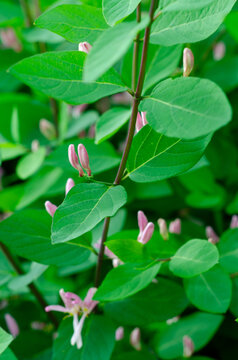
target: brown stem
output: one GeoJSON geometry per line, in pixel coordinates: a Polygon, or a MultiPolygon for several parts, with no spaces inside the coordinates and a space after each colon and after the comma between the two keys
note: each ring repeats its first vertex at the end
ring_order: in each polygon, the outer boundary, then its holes
{"type": "Polygon", "coordinates": [[[30,9],[28,4],[27,1],[28,0],[20,0],[20,4],[25,17],[26,26],[28,27],[32,27],[31,26],[33,22],[30,9]]]}
{"type": "MultiPolygon", "coordinates": [[[[7,247],[7,246],[2,243],[0,243],[0,247],[5,256],[8,260],[14,269],[19,275],[23,275],[25,274],[18,262],[17,263],[11,253],[7,247]]],[[[28,285],[28,287],[43,309],[45,312],[45,308],[48,304],[47,303],[40,292],[34,284],[35,283],[32,283],[28,285]]],[[[53,313],[47,312],[49,313],[45,313],[48,315],[49,319],[55,326],[56,327],[58,327],[58,321],[56,317],[55,317],[53,313]]]]}
{"type": "MultiPolygon", "coordinates": [[[[134,43],[133,59],[132,70],[132,89],[135,93],[136,89],[137,78],[138,62],[139,44],[140,44],[139,39],[140,41],[140,32],[138,32],[134,43]]],[[[141,20],[141,4],[139,4],[137,8],[137,13],[136,17],[138,24],[141,20]]]]}
{"type": "MultiPolygon", "coordinates": [[[[126,142],[121,161],[114,183],[114,185],[119,185],[126,167],[126,165],[130,150],[134,134],[139,104],[141,100],[141,96],[145,75],[146,64],[148,49],[150,32],[154,14],[156,8],[157,0],[152,0],[149,13],[150,17],[150,22],[148,26],[145,31],[145,35],[143,45],[142,55],[138,82],[133,102],[132,110],[126,142]]],[[[100,249],[96,271],[96,277],[95,286],[98,287],[100,283],[100,278],[103,259],[104,249],[104,244],[106,240],[110,222],[110,218],[106,218],[104,222],[104,226],[101,240],[100,245],[100,249]]]]}

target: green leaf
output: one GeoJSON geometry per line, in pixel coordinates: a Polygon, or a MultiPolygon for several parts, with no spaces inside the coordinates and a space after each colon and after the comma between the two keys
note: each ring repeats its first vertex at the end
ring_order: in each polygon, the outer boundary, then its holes
{"type": "Polygon", "coordinates": [[[98,113],[97,112],[93,110],[89,110],[89,111],[83,113],[76,117],[71,118],[71,119],[68,125],[68,130],[66,136],[67,139],[70,138],[77,136],[81,131],[89,129],[91,126],[91,125],[95,124],[99,117],[98,113]]]}
{"type": "Polygon", "coordinates": [[[7,143],[2,143],[1,145],[0,143],[0,148],[2,161],[13,159],[20,156],[21,155],[25,154],[27,151],[27,149],[23,146],[19,144],[7,143]]]}
{"type": "Polygon", "coordinates": [[[67,244],[52,245],[50,239],[51,218],[45,211],[37,210],[25,210],[23,211],[19,211],[0,223],[0,241],[4,243],[12,251],[17,255],[42,264],[62,266],[63,265],[76,265],[82,262],[88,257],[90,253],[88,250],[67,244]],[[12,231],[13,227],[16,231],[12,231]]]}
{"type": "Polygon", "coordinates": [[[238,279],[236,276],[233,280],[232,278],[232,297],[230,306],[230,310],[235,317],[237,317],[238,315],[238,279]]]}
{"type": "Polygon", "coordinates": [[[44,265],[33,262],[31,265],[31,266],[28,273],[23,275],[20,275],[11,280],[8,284],[8,286],[11,290],[18,291],[25,286],[26,286],[30,284],[37,279],[47,270],[48,266],[46,265],[44,265]]]}
{"type": "Polygon", "coordinates": [[[98,38],[93,47],[90,51],[86,59],[83,77],[85,81],[94,81],[100,77],[103,74],[120,59],[129,48],[136,34],[147,26],[149,19],[150,18],[146,17],[139,23],[135,22],[127,22],[121,23],[112,28],[110,28],[107,30],[98,38]]]}
{"type": "Polygon", "coordinates": [[[10,68],[10,72],[26,84],[33,88],[41,91],[47,95],[72,104],[91,103],[103,97],[126,90],[126,86],[121,81],[118,75],[114,69],[109,70],[106,74],[95,82],[89,83],[82,80],[83,67],[86,54],[78,51],[64,51],[62,52],[50,52],[26,58],[10,68]]]}
{"type": "Polygon", "coordinates": [[[199,0],[201,1],[193,0],[189,0],[189,4],[187,0],[175,0],[172,2],[169,1],[167,6],[163,7],[163,12],[165,12],[177,10],[188,10],[188,6],[190,11],[191,8],[192,9],[201,9],[206,6],[211,4],[214,0],[199,0]]]}
{"type": "Polygon", "coordinates": [[[92,44],[104,30],[108,28],[108,26],[106,23],[102,14],[102,10],[95,7],[88,6],[84,5],[79,5],[65,4],[67,5],[62,5],[52,8],[43,14],[36,20],[35,24],[41,28],[47,29],[63,37],[70,42],[77,43],[86,41],[92,44]]]}
{"type": "Polygon", "coordinates": [[[109,272],[94,296],[94,300],[105,301],[114,301],[123,299],[136,293],[148,286],[155,277],[159,271],[161,264],[157,263],[154,265],[146,268],[146,267],[143,268],[142,264],[140,265],[131,264],[121,265],[114,269],[109,272]]]}
{"type": "Polygon", "coordinates": [[[46,148],[42,147],[39,148],[39,149],[33,152],[22,157],[18,163],[16,168],[16,172],[19,178],[21,179],[25,179],[29,177],[35,173],[41,166],[45,158],[46,152],[46,148]]]}
{"type": "Polygon", "coordinates": [[[59,334],[54,342],[53,349],[53,360],[72,360],[73,358],[83,360],[109,360],[111,356],[114,347],[115,339],[115,325],[111,321],[111,320],[104,316],[100,316],[92,314],[89,318],[85,320],[82,334],[83,346],[79,351],[76,346],[72,347],[70,343],[70,339],[73,333],[73,329],[72,318],[64,320],[61,324],[59,328],[59,334]]]}
{"type": "Polygon", "coordinates": [[[144,92],[157,83],[172,74],[172,72],[176,70],[176,68],[179,64],[182,52],[182,46],[179,45],[177,46],[166,47],[150,45],[149,57],[147,66],[146,71],[145,79],[143,87],[143,92],[144,92]]]}
{"type": "Polygon", "coordinates": [[[222,315],[217,315],[199,312],[193,314],[183,318],[176,323],[168,326],[161,334],[158,339],[156,347],[158,355],[163,359],[176,359],[183,356],[183,338],[185,335],[190,336],[194,343],[195,351],[199,350],[205,346],[209,342],[216,332],[220,325],[223,319],[222,315]]]}
{"type": "Polygon", "coordinates": [[[237,242],[238,232],[238,228],[234,228],[236,229],[230,229],[228,230],[221,236],[220,241],[218,244],[218,248],[220,255],[220,263],[223,268],[229,273],[234,273],[238,272],[238,249],[237,242]]]}
{"type": "Polygon", "coordinates": [[[188,297],[192,304],[196,306],[198,309],[213,313],[222,313],[226,312],[230,304],[231,298],[231,281],[229,275],[218,265],[216,265],[208,271],[204,273],[194,277],[185,280],[185,287],[186,293],[188,297]]]}
{"type": "Polygon", "coordinates": [[[175,282],[168,279],[158,278],[158,284],[151,284],[145,289],[135,295],[123,300],[105,304],[104,310],[107,314],[118,322],[118,323],[133,326],[145,326],[150,323],[161,322],[179,315],[184,311],[188,304],[188,300],[182,287],[175,282]],[[176,302],[173,300],[176,299],[176,302]]]}
{"type": "Polygon", "coordinates": [[[4,351],[13,340],[13,339],[12,335],[11,335],[6,332],[1,328],[0,329],[0,354],[4,351]]]}
{"type": "Polygon", "coordinates": [[[179,1],[171,4],[173,11],[168,7],[167,12],[165,7],[162,13],[154,22],[152,26],[151,41],[153,43],[168,46],[180,43],[188,43],[197,42],[207,38],[218,29],[224,18],[229,13],[236,1],[237,0],[214,0],[211,2],[203,1],[197,5],[194,6],[194,1],[187,3],[189,2],[182,1],[182,7],[179,1]]]}
{"type": "Polygon", "coordinates": [[[212,244],[206,240],[201,240],[195,239],[189,241],[180,248],[172,258],[169,265],[170,270],[177,276],[184,278],[189,278],[200,274],[205,272],[215,265],[218,262],[219,256],[217,248],[212,244]]]}
{"type": "Polygon", "coordinates": [[[113,25],[119,20],[129,15],[134,11],[141,0],[103,0],[102,4],[103,6],[103,14],[108,24],[112,26],[113,25]]]}
{"type": "Polygon", "coordinates": [[[232,114],[230,105],[225,95],[219,87],[214,83],[208,80],[190,77],[180,77],[182,78],[169,79],[162,82],[155,87],[150,96],[144,99],[140,106],[141,110],[147,112],[147,120],[154,130],[170,137],[174,137],[188,139],[199,137],[214,131],[227,124],[231,119],[232,114]]]}
{"type": "Polygon", "coordinates": [[[154,131],[151,127],[147,125],[142,128],[134,138],[127,163],[127,176],[132,180],[136,182],[151,182],[166,179],[186,171],[192,167],[198,162],[202,155],[212,136],[210,135],[191,140],[186,140],[170,138],[154,131]]]}
{"type": "Polygon", "coordinates": [[[17,359],[14,354],[10,349],[11,348],[7,348],[1,355],[1,360],[17,360],[17,359]]]}
{"type": "Polygon", "coordinates": [[[91,183],[75,185],[68,194],[62,204],[57,209],[53,218],[52,235],[52,242],[55,243],[65,242],[75,238],[89,231],[107,216],[113,216],[117,211],[121,207],[126,203],[127,196],[123,186],[107,186],[103,184],[91,183]]]}
{"type": "Polygon", "coordinates": [[[105,244],[121,261],[126,262],[137,263],[142,262],[147,260],[143,250],[144,245],[138,242],[137,239],[138,234],[138,230],[126,230],[110,236],[105,244]],[[130,251],[127,250],[130,249],[130,251]]]}
{"type": "Polygon", "coordinates": [[[106,140],[115,134],[128,120],[130,116],[131,112],[132,111],[121,107],[115,107],[105,112],[98,120],[96,124],[96,140],[95,138],[96,143],[100,143],[106,140]]]}

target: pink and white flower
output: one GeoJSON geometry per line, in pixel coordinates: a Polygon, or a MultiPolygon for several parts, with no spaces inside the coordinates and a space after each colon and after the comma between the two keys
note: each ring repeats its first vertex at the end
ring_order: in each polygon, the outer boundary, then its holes
{"type": "Polygon", "coordinates": [[[79,43],[78,47],[78,51],[83,52],[87,54],[88,54],[92,47],[88,42],[82,42],[80,43],[79,43]]]}
{"type": "Polygon", "coordinates": [[[92,299],[94,295],[97,290],[96,288],[90,288],[84,300],[83,300],[77,295],[71,292],[65,292],[62,288],[59,293],[64,304],[64,306],[58,305],[50,305],[45,308],[46,312],[52,311],[56,311],[66,313],[73,317],[73,334],[71,338],[71,344],[72,346],[76,345],[79,350],[83,346],[82,335],[82,331],[85,320],[90,313],[91,313],[98,303],[99,302],[92,299]],[[79,321],[79,316],[81,317],[79,321]]]}

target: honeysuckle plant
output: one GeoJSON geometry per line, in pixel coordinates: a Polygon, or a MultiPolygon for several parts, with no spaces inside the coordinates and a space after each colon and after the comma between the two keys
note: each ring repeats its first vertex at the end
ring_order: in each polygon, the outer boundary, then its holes
{"type": "Polygon", "coordinates": [[[0,355],[2,359],[35,360],[110,360],[159,359],[234,360],[237,355],[238,279],[238,154],[237,150],[238,34],[238,4],[235,0],[74,0],[1,0],[0,5],[0,269],[0,355]]]}

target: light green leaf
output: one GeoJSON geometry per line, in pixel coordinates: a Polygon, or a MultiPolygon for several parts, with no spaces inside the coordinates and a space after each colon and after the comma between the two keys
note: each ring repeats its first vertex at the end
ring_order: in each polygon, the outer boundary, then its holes
{"type": "Polygon", "coordinates": [[[109,25],[113,25],[119,20],[129,15],[134,11],[141,0],[103,0],[102,5],[103,3],[103,13],[106,20],[109,25]]]}
{"type": "Polygon", "coordinates": [[[106,314],[107,314],[121,324],[139,326],[145,326],[150,323],[161,322],[179,315],[184,311],[188,304],[188,300],[182,287],[175,282],[167,279],[159,278],[157,284],[151,284],[145,289],[135,295],[120,301],[110,302],[105,305],[104,310],[106,314]],[[176,303],[174,300],[176,297],[176,303]]]}
{"type": "Polygon", "coordinates": [[[172,72],[176,70],[176,68],[179,64],[182,52],[182,45],[168,47],[156,46],[150,45],[151,54],[149,50],[149,59],[146,71],[145,80],[143,87],[143,92],[144,92],[157,83],[172,74],[172,72]]]}
{"type": "Polygon", "coordinates": [[[195,0],[191,2],[191,8],[190,3],[183,1],[180,5],[180,1],[171,4],[172,10],[168,7],[168,11],[162,9],[162,13],[155,21],[152,26],[151,41],[153,43],[169,46],[180,43],[188,43],[200,41],[208,37],[217,30],[227,14],[229,13],[236,1],[237,0],[214,0],[210,2],[203,1],[198,6],[194,5],[195,0]]]}
{"type": "Polygon", "coordinates": [[[21,143],[20,134],[20,127],[19,120],[18,109],[15,107],[14,106],[11,118],[11,134],[14,141],[14,142],[19,143],[21,143]]]}
{"type": "Polygon", "coordinates": [[[201,9],[206,6],[212,3],[215,0],[199,0],[201,1],[193,0],[189,0],[189,2],[186,0],[175,0],[172,2],[169,1],[167,6],[163,7],[163,12],[178,10],[188,10],[189,7],[189,10],[194,9],[201,9]]]}
{"type": "Polygon", "coordinates": [[[78,116],[71,119],[68,125],[68,130],[66,136],[67,139],[70,138],[77,136],[81,131],[89,129],[91,125],[95,124],[99,117],[99,115],[96,111],[92,110],[91,110],[84,112],[78,116]]]}
{"type": "Polygon", "coordinates": [[[231,280],[229,276],[219,265],[216,265],[208,271],[204,273],[194,277],[185,280],[185,287],[186,293],[189,299],[198,309],[209,312],[214,313],[222,313],[226,312],[229,306],[231,299],[232,292],[231,291],[231,280]]]}
{"type": "Polygon", "coordinates": [[[36,210],[25,210],[23,211],[19,211],[0,223],[0,241],[6,245],[17,255],[42,264],[62,266],[65,265],[76,265],[82,262],[89,257],[90,253],[88,250],[73,245],[67,244],[52,245],[50,239],[50,230],[52,219],[46,211],[36,210]],[[13,227],[16,231],[12,231],[13,227]]]}
{"type": "Polygon", "coordinates": [[[126,86],[121,81],[118,75],[114,69],[109,70],[105,75],[96,81],[91,83],[88,83],[82,80],[83,67],[86,54],[78,51],[65,51],[61,52],[50,52],[26,58],[10,68],[10,72],[26,84],[33,88],[41,91],[47,95],[69,103],[78,105],[79,104],[93,102],[103,97],[126,90],[126,86]]]}
{"type": "Polygon", "coordinates": [[[112,136],[126,123],[130,116],[131,112],[131,110],[119,107],[114,107],[103,114],[98,120],[96,124],[96,140],[95,138],[96,143],[100,143],[104,141],[112,136]]]}
{"type": "Polygon", "coordinates": [[[98,8],[84,5],[65,4],[52,8],[44,13],[36,20],[35,24],[41,28],[47,29],[65,38],[65,39],[74,43],[77,43],[86,41],[92,44],[103,31],[109,27],[106,23],[102,14],[102,10],[98,8]]]}
{"type": "Polygon", "coordinates": [[[190,77],[190,78],[181,77],[173,80],[169,79],[162,82],[155,87],[150,96],[143,100],[140,107],[141,110],[147,112],[147,120],[154,130],[170,137],[174,137],[188,139],[194,138],[205,135],[216,130],[225,125],[231,120],[232,112],[227,98],[221,89],[214,83],[208,80],[190,77]]]}
{"type": "Polygon", "coordinates": [[[205,272],[215,265],[218,262],[219,256],[217,248],[212,244],[206,240],[193,239],[189,241],[180,248],[172,258],[169,265],[170,270],[177,276],[184,278],[189,278],[200,274],[205,272]]]}
{"type": "Polygon", "coordinates": [[[4,351],[13,340],[13,339],[12,335],[11,335],[6,332],[1,328],[0,329],[0,354],[4,351]]]}
{"type": "Polygon", "coordinates": [[[25,179],[29,177],[35,173],[41,166],[45,158],[46,152],[46,148],[42,147],[39,148],[39,149],[31,153],[26,155],[20,159],[18,163],[16,168],[16,172],[19,178],[21,179],[25,179]]]}
{"type": "Polygon", "coordinates": [[[10,349],[11,348],[7,348],[1,355],[1,360],[17,360],[17,359],[14,354],[10,349]]]}
{"type": "Polygon", "coordinates": [[[230,229],[228,230],[221,236],[220,241],[218,244],[218,248],[220,255],[220,263],[223,268],[229,273],[234,273],[238,272],[238,248],[237,244],[238,232],[238,228],[234,228],[236,229],[230,229]]]}
{"type": "Polygon", "coordinates": [[[19,289],[30,284],[37,279],[47,270],[48,266],[46,265],[44,265],[33,262],[30,267],[29,272],[23,275],[20,275],[11,280],[8,284],[8,287],[12,290],[16,291],[18,290],[19,292],[19,289]]]}
{"type": "Polygon", "coordinates": [[[97,40],[87,56],[85,63],[84,73],[83,77],[85,81],[95,81],[119,60],[129,48],[134,38],[138,32],[146,27],[150,18],[146,17],[139,23],[135,22],[127,22],[121,23],[112,28],[110,28],[103,33],[97,40]]]}
{"type": "Polygon", "coordinates": [[[53,218],[52,235],[52,242],[55,243],[65,242],[73,239],[89,231],[107,216],[113,216],[117,211],[121,207],[126,203],[127,196],[123,186],[107,186],[103,184],[91,183],[85,183],[74,186],[68,194],[62,204],[57,209],[53,218]]]}
{"type": "Polygon", "coordinates": [[[123,299],[136,293],[148,286],[151,282],[156,276],[162,264],[158,263],[152,266],[143,268],[143,264],[139,265],[132,264],[128,263],[130,264],[121,265],[114,269],[109,272],[94,296],[94,300],[105,301],[114,301],[123,299]]]}
{"type": "Polygon", "coordinates": [[[149,258],[145,256],[143,249],[144,245],[138,242],[137,239],[138,234],[138,230],[127,230],[115,234],[109,237],[105,244],[121,261],[126,262],[137,263],[145,261],[149,259],[149,258]],[[127,250],[130,249],[130,251],[127,250]]]}
{"type": "Polygon", "coordinates": [[[186,140],[171,138],[165,136],[154,131],[151,127],[147,125],[142,128],[134,138],[128,160],[127,165],[128,176],[135,182],[151,182],[172,177],[186,171],[192,167],[198,162],[202,155],[212,136],[210,135],[192,140],[186,140]]]}
{"type": "Polygon", "coordinates": [[[216,332],[220,325],[223,319],[222,315],[217,315],[206,313],[198,312],[183,318],[177,322],[173,324],[168,326],[161,334],[158,339],[156,347],[158,355],[163,359],[175,359],[179,358],[183,356],[183,337],[186,335],[192,339],[194,343],[195,351],[199,350],[205,346],[209,342],[216,332]]]}
{"type": "Polygon", "coordinates": [[[0,143],[0,148],[2,161],[13,159],[20,156],[21,155],[25,154],[27,151],[27,149],[23,146],[19,144],[9,143],[2,143],[1,145],[0,143]]]}

